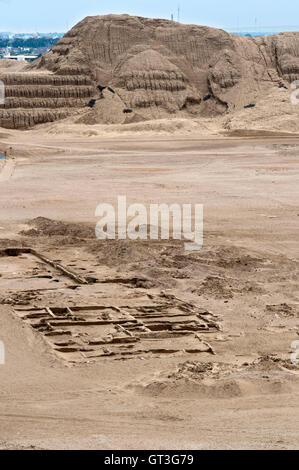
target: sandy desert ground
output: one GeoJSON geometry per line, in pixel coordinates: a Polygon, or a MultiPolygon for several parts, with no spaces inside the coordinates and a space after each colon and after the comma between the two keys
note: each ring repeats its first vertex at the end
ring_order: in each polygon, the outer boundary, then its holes
{"type": "Polygon", "coordinates": [[[297,136],[273,134],[240,136],[163,135],[109,136],[51,133],[41,128],[31,131],[2,130],[0,134],[0,152],[12,146],[15,159],[0,167],[0,340],[5,344],[6,360],[0,367],[0,448],[6,449],[295,449],[299,441],[298,382],[299,367],[291,363],[291,343],[299,339],[299,269],[298,246],[299,217],[298,156],[299,145],[297,136]],[[126,195],[129,203],[204,203],[204,248],[198,252],[186,252],[181,241],[98,241],[94,234],[96,206],[103,201],[115,204],[118,195],[126,195]]]}

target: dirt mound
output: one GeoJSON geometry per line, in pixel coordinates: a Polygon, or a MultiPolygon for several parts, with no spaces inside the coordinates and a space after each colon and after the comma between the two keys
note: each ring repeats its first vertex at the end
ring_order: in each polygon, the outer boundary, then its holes
{"type": "Polygon", "coordinates": [[[95,238],[94,230],[91,228],[83,225],[77,224],[71,224],[42,217],[38,217],[34,219],[29,221],[28,225],[32,227],[31,229],[19,232],[21,235],[26,236],[34,237],[45,236],[54,237],[58,236],[67,237],[90,238],[95,238]]]}
{"type": "Polygon", "coordinates": [[[267,305],[266,307],[266,311],[271,313],[275,315],[275,316],[284,317],[291,317],[298,316],[298,305],[291,305],[284,303],[280,304],[274,305],[267,305]]]}
{"type": "Polygon", "coordinates": [[[200,296],[208,295],[217,298],[222,298],[229,299],[233,298],[235,294],[254,293],[258,293],[262,292],[262,291],[257,284],[250,282],[245,282],[239,279],[235,279],[231,278],[215,276],[207,276],[202,283],[198,291],[194,291],[200,296]]]}
{"type": "Polygon", "coordinates": [[[251,364],[246,364],[247,370],[258,371],[277,371],[286,369],[292,371],[299,372],[299,366],[294,364],[289,360],[283,359],[277,356],[273,355],[266,355],[260,357],[251,364]]]}
{"type": "Polygon", "coordinates": [[[205,363],[196,361],[188,361],[178,365],[174,370],[169,372],[165,371],[156,374],[156,377],[143,383],[130,385],[129,388],[133,388],[138,393],[151,396],[179,396],[183,393],[185,398],[195,396],[198,398],[228,398],[240,396],[242,392],[236,380],[230,378],[232,367],[229,365],[209,362],[205,363]]]}
{"type": "Polygon", "coordinates": [[[188,361],[178,365],[174,370],[157,373],[155,377],[142,383],[134,384],[129,386],[139,393],[152,396],[179,396],[184,393],[184,397],[211,398],[232,398],[232,397],[253,395],[263,393],[283,393],[298,385],[298,376],[299,368],[288,360],[284,360],[275,356],[262,356],[250,363],[246,362],[240,365],[226,363],[210,362],[188,361]]]}
{"type": "Polygon", "coordinates": [[[247,249],[232,246],[228,248],[224,246],[219,246],[214,249],[203,250],[198,254],[193,255],[193,259],[208,265],[215,266],[228,269],[238,269],[244,271],[250,271],[254,270],[258,267],[261,267],[269,263],[269,261],[261,257],[257,254],[252,253],[248,253],[247,249]]]}

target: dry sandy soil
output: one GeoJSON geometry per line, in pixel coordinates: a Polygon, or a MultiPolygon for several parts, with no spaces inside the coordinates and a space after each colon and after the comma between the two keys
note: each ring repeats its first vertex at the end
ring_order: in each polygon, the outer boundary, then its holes
{"type": "Polygon", "coordinates": [[[299,144],[296,136],[213,137],[166,135],[84,136],[69,132],[63,135],[42,128],[34,131],[0,131],[0,151],[12,146],[16,159],[0,167],[0,340],[5,343],[6,361],[0,368],[0,447],[4,449],[149,449],[295,449],[299,440],[298,381],[299,368],[291,363],[291,343],[299,339],[299,270],[298,247],[299,215],[298,198],[299,144]],[[127,195],[128,202],[204,203],[204,247],[200,252],[187,253],[181,241],[97,241],[94,234],[96,206],[102,202],[116,203],[117,195],[127,195]]]}

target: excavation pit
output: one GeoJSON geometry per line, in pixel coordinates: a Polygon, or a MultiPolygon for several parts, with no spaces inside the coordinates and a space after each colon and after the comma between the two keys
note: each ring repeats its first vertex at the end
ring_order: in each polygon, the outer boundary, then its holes
{"type": "Polygon", "coordinates": [[[217,331],[217,324],[203,320],[200,313],[191,305],[177,299],[172,299],[173,307],[167,299],[161,305],[161,296],[157,296],[154,303],[150,307],[146,305],[133,307],[127,306],[118,307],[109,305],[74,306],[66,307],[15,308],[16,315],[41,334],[57,356],[64,360],[74,363],[80,363],[107,357],[115,359],[127,359],[146,355],[155,356],[178,354],[183,355],[197,354],[201,352],[211,352],[211,347],[201,339],[199,333],[210,333],[217,331]]]}
{"type": "MultiPolygon", "coordinates": [[[[0,250],[0,271],[2,274],[0,290],[7,289],[14,290],[41,289],[52,288],[54,281],[56,288],[73,284],[89,284],[91,281],[71,271],[60,264],[51,260],[45,256],[30,248],[16,248],[14,247],[0,250]]],[[[93,278],[91,282],[95,282],[93,278]]]]}

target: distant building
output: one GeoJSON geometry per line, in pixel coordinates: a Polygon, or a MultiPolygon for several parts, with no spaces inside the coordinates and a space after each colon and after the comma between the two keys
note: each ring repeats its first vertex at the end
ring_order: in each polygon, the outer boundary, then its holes
{"type": "Polygon", "coordinates": [[[8,54],[3,57],[4,59],[20,61],[23,60],[29,61],[33,61],[37,59],[39,57],[36,55],[15,55],[15,56],[8,54]]]}

